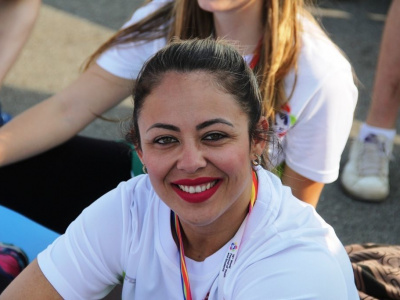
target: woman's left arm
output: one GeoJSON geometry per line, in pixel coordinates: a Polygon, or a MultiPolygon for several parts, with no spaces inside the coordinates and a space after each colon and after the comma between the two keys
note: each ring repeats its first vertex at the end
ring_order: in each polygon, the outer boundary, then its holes
{"type": "Polygon", "coordinates": [[[293,170],[289,166],[285,165],[283,173],[281,178],[284,185],[289,186],[292,190],[293,195],[297,198],[316,207],[319,200],[320,195],[324,186],[324,183],[314,181],[303,176],[293,170]]]}

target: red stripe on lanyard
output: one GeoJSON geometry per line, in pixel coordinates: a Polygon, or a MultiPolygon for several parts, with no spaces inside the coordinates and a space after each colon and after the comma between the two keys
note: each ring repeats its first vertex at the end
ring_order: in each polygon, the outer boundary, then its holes
{"type": "Polygon", "coordinates": [[[262,38],[261,38],[258,43],[254,52],[253,57],[249,64],[249,66],[253,71],[254,69],[258,63],[260,58],[262,43],[262,38]]]}
{"type": "Polygon", "coordinates": [[[173,212],[174,218],[175,228],[179,243],[179,247],[178,247],[180,258],[181,280],[184,299],[185,300],[192,300],[190,285],[189,278],[186,266],[183,243],[182,238],[180,227],[179,219],[177,215],[173,212]]]}

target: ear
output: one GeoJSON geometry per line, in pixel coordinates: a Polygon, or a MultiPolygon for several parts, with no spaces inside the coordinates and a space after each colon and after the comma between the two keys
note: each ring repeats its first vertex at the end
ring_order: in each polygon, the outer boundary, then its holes
{"type": "Polygon", "coordinates": [[[135,150],[142,164],[143,165],[144,165],[143,160],[143,154],[142,150],[138,147],[135,147],[135,150]]]}
{"type": "Polygon", "coordinates": [[[257,128],[257,132],[259,132],[259,135],[253,138],[251,145],[251,152],[249,153],[254,154],[261,155],[264,151],[267,146],[267,134],[269,127],[268,121],[265,117],[261,117],[256,127],[257,128]]]}

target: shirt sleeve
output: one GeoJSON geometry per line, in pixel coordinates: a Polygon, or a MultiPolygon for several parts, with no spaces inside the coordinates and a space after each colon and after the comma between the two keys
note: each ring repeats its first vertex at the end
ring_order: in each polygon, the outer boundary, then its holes
{"type": "Polygon", "coordinates": [[[354,81],[353,71],[350,63],[338,48],[317,25],[306,18],[301,17],[303,28],[302,37],[302,46],[299,54],[297,69],[289,73],[285,79],[285,92],[291,96],[289,103],[290,127],[286,130],[286,135],[282,138],[283,158],[289,167],[301,175],[316,182],[329,183],[338,179],[341,155],[348,139],[353,121],[353,116],[358,97],[358,91],[354,81]]]}
{"type": "Polygon", "coordinates": [[[120,187],[106,194],[83,211],[81,215],[69,226],[65,234],[60,237],[44,251],[38,255],[39,266],[45,276],[61,296],[66,299],[99,299],[108,294],[115,285],[119,283],[123,275],[123,260],[126,255],[130,243],[129,238],[134,236],[135,223],[131,217],[131,210],[123,206],[124,200],[124,183],[120,187]]]}
{"type": "Polygon", "coordinates": [[[329,183],[334,181],[338,178],[341,155],[348,139],[353,121],[353,116],[355,108],[357,102],[358,92],[353,80],[353,76],[350,67],[338,69],[325,76],[316,90],[312,92],[309,99],[300,112],[297,121],[291,129],[287,132],[284,148],[286,164],[296,172],[310,179],[318,182],[329,183]]]}
{"type": "MultiPolygon", "coordinates": [[[[150,41],[142,41],[126,43],[113,46],[100,55],[96,62],[98,65],[113,75],[126,79],[136,79],[139,72],[145,61],[153,55],[167,43],[165,37],[150,41]]],[[[136,10],[132,17],[123,27],[124,28],[129,26],[139,21],[169,2],[165,0],[156,0],[150,2],[146,5],[136,10]]]]}

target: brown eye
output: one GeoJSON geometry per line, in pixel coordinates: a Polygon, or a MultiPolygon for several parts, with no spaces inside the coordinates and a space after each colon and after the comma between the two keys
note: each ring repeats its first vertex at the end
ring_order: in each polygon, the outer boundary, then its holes
{"type": "Polygon", "coordinates": [[[161,144],[168,144],[175,143],[178,141],[174,138],[169,136],[163,136],[165,137],[160,137],[155,139],[154,142],[154,143],[161,144]]]}
{"type": "Polygon", "coordinates": [[[204,136],[203,140],[212,141],[217,141],[222,139],[226,137],[226,135],[221,133],[215,132],[214,133],[210,133],[204,136]]]}

